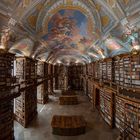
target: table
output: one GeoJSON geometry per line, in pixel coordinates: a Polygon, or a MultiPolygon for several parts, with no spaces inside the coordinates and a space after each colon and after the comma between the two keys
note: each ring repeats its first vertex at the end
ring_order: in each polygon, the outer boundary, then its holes
{"type": "Polygon", "coordinates": [[[63,90],[62,93],[63,97],[65,95],[76,95],[76,92],[72,90],[63,90]]]}
{"type": "Polygon", "coordinates": [[[51,125],[52,127],[52,131],[53,129],[52,133],[56,135],[67,136],[73,136],[83,134],[85,133],[86,123],[86,122],[83,116],[77,115],[78,116],[74,115],[76,116],[72,115],[74,116],[58,115],[54,115],[52,119],[51,125]]]}
{"type": "Polygon", "coordinates": [[[59,104],[62,105],[77,105],[78,103],[78,97],[76,95],[72,95],[68,96],[69,95],[65,96],[60,96],[59,99],[59,104]]]}

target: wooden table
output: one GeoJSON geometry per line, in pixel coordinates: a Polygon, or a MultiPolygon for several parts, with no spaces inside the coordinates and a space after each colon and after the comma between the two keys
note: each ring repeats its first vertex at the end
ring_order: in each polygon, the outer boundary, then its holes
{"type": "Polygon", "coordinates": [[[73,136],[83,134],[85,133],[86,123],[86,122],[83,116],[69,116],[61,115],[63,116],[59,115],[54,115],[52,119],[51,125],[53,130],[52,133],[57,135],[68,136],[73,136]]]}
{"type": "Polygon", "coordinates": [[[62,105],[74,105],[78,104],[78,97],[74,95],[72,96],[73,95],[69,96],[68,95],[66,96],[60,96],[59,99],[59,104],[62,105]]]}
{"type": "Polygon", "coordinates": [[[72,90],[63,90],[62,93],[62,95],[76,95],[76,92],[72,90]]]}

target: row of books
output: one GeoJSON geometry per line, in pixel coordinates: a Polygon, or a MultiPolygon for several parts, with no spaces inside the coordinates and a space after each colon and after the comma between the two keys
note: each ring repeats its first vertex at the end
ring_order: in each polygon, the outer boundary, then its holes
{"type": "Polygon", "coordinates": [[[117,97],[116,95],[116,110],[115,119],[116,127],[120,129],[121,131],[122,132],[126,130],[129,135],[130,139],[134,140],[139,139],[140,139],[140,111],[139,113],[140,108],[140,104],[133,101],[131,101],[131,99],[124,98],[118,95],[117,97]]]}

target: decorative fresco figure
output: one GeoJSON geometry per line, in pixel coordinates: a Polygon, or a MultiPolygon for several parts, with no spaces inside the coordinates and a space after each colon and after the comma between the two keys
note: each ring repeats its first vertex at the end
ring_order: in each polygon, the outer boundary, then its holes
{"type": "Polygon", "coordinates": [[[128,52],[128,48],[126,47],[125,47],[124,43],[120,40],[116,38],[112,37],[110,37],[106,39],[105,42],[105,46],[107,47],[108,55],[108,56],[112,56],[111,57],[116,55],[120,55],[119,54],[128,52]]]}
{"type": "Polygon", "coordinates": [[[138,30],[136,27],[130,26],[127,25],[125,29],[124,36],[124,42],[131,46],[130,51],[137,50],[139,50],[140,49],[140,45],[139,36],[140,38],[138,30]]]}
{"type": "Polygon", "coordinates": [[[1,43],[0,48],[7,50],[8,50],[8,41],[9,43],[11,33],[9,28],[6,28],[8,29],[4,29],[2,32],[1,37],[1,43]]]}
{"type": "Polygon", "coordinates": [[[61,49],[77,49],[81,52],[83,53],[87,51],[90,46],[98,39],[98,35],[95,33],[93,34],[89,29],[88,19],[84,14],[79,11],[75,10],[67,10],[63,9],[65,10],[61,10],[52,17],[48,24],[48,30],[46,35],[45,33],[42,37],[42,40],[48,44],[50,50],[60,51],[58,50],[61,49]]]}

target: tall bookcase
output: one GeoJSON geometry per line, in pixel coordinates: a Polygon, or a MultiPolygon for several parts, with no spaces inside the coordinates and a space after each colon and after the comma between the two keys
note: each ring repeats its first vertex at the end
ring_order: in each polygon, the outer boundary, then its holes
{"type": "Polygon", "coordinates": [[[88,96],[92,102],[93,98],[93,81],[90,79],[88,79],[87,82],[88,86],[87,91],[88,96]]]}
{"type": "Polygon", "coordinates": [[[53,92],[53,81],[54,83],[53,78],[53,65],[52,64],[48,64],[48,75],[49,77],[47,82],[48,86],[48,94],[52,94],[53,92]]]}
{"type": "Polygon", "coordinates": [[[114,64],[115,70],[114,68],[115,73],[114,80],[115,83],[122,88],[125,88],[133,90],[139,90],[140,88],[140,55],[138,54],[134,55],[128,54],[124,55],[117,56],[114,60],[114,64]]]}
{"type": "Polygon", "coordinates": [[[100,74],[100,68],[99,61],[95,62],[94,63],[94,68],[93,66],[94,72],[94,79],[97,81],[99,81],[101,75],[100,74]]]}
{"type": "MultiPolygon", "coordinates": [[[[116,106],[115,123],[116,127],[123,133],[124,131],[128,133],[128,135],[129,139],[133,140],[140,139],[140,104],[139,99],[137,100],[133,98],[130,98],[126,96],[121,95],[117,95],[116,98],[116,103],[115,101],[116,105],[114,106],[116,106]]],[[[134,94],[133,92],[132,94],[134,94]]]]}
{"type": "Polygon", "coordinates": [[[66,69],[68,69],[68,77],[69,81],[68,79],[68,84],[72,90],[79,90],[83,87],[80,86],[82,86],[80,80],[80,78],[82,71],[80,64],[79,66],[73,65],[74,66],[70,66],[66,69]]]}
{"type": "Polygon", "coordinates": [[[13,115],[13,99],[14,97],[11,91],[11,87],[13,83],[12,80],[13,79],[12,76],[13,69],[14,55],[10,53],[8,53],[2,50],[0,50],[0,140],[14,140],[14,136],[13,115]]]}
{"type": "Polygon", "coordinates": [[[113,91],[107,88],[101,88],[100,91],[100,109],[101,115],[103,118],[111,128],[114,127],[114,107],[115,109],[114,104],[114,96],[115,96],[114,92],[111,92],[113,91]]]}
{"type": "Polygon", "coordinates": [[[21,57],[17,57],[16,60],[16,70],[18,81],[20,82],[21,86],[21,96],[17,97],[15,100],[15,120],[19,122],[19,123],[25,127],[27,127],[31,120],[36,116],[37,112],[37,89],[35,84],[36,82],[36,71],[37,73],[36,66],[36,61],[33,60],[29,58],[21,57]]]}
{"type": "Polygon", "coordinates": [[[122,133],[127,132],[129,136],[129,139],[133,140],[137,140],[140,139],[140,85],[140,52],[136,52],[134,55],[134,53],[124,54],[119,55],[112,58],[107,58],[103,60],[97,61],[87,65],[83,67],[85,71],[81,77],[83,77],[83,85],[86,93],[91,93],[92,89],[91,85],[93,84],[93,106],[100,110],[102,116],[105,121],[112,127],[116,125],[122,133]],[[91,70],[93,73],[93,75],[91,75],[91,70]],[[92,64],[92,69],[91,67],[92,64]]]}
{"type": "Polygon", "coordinates": [[[138,53],[137,55],[133,55],[131,58],[131,87],[135,89],[140,89],[140,56],[138,53]]]}
{"type": "Polygon", "coordinates": [[[42,83],[38,85],[37,90],[37,99],[38,103],[43,104],[45,104],[48,100],[48,88],[47,81],[48,79],[45,80],[44,78],[47,78],[47,73],[44,73],[48,71],[46,70],[47,68],[47,64],[44,62],[38,61],[37,64],[37,75],[38,81],[44,81],[42,83]]]}

